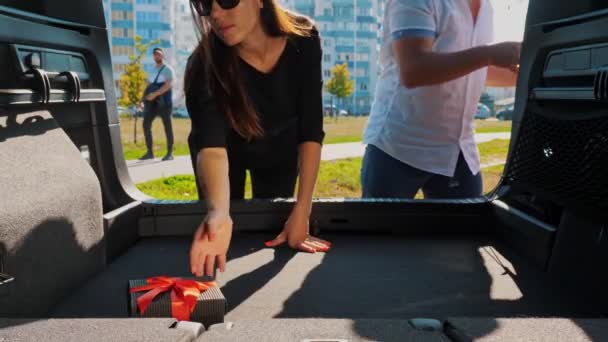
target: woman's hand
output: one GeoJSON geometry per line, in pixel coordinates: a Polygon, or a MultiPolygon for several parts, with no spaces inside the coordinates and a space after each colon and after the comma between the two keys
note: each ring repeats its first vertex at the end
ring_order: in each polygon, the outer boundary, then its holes
{"type": "Polygon", "coordinates": [[[330,242],[314,237],[309,235],[309,212],[303,210],[299,210],[298,207],[295,207],[286,223],[282,232],[273,240],[266,242],[266,247],[275,247],[287,242],[291,248],[310,253],[321,252],[327,252],[331,246],[330,242]]]}
{"type": "Polygon", "coordinates": [[[226,262],[226,256],[231,239],[233,223],[228,211],[215,211],[211,210],[207,215],[195,233],[193,239],[190,252],[191,273],[199,277],[204,275],[213,276],[216,263],[221,272],[225,272],[226,262]]]}

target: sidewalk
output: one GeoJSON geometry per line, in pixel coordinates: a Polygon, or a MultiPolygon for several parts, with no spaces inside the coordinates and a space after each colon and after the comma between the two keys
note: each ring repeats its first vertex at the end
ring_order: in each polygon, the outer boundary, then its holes
{"type": "MultiPolygon", "coordinates": [[[[178,174],[193,174],[190,156],[178,156],[172,161],[162,161],[158,159],[144,161],[132,160],[126,161],[129,171],[134,183],[140,183],[159,178],[172,176],[178,174]]],[[[360,157],[364,155],[365,145],[359,142],[348,143],[324,145],[322,152],[322,160],[326,161],[331,160],[360,157]]],[[[475,136],[477,143],[482,143],[497,139],[510,139],[510,133],[482,133],[475,136]]]]}

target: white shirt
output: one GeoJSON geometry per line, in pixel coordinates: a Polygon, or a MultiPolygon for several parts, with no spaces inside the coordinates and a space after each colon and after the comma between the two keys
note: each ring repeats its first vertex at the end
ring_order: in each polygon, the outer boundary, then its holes
{"type": "Polygon", "coordinates": [[[487,68],[480,69],[464,77],[441,84],[410,89],[401,85],[398,64],[392,48],[393,41],[404,36],[412,35],[434,37],[433,52],[455,52],[491,43],[493,36],[493,14],[489,0],[482,0],[476,23],[474,24],[468,0],[387,0],[383,29],[384,42],[380,52],[380,74],[368,124],[364,134],[364,143],[374,145],[392,157],[421,170],[450,177],[454,174],[458,158],[461,151],[472,173],[477,174],[480,170],[479,154],[474,138],[474,115],[486,81],[487,68]]]}
{"type": "Polygon", "coordinates": [[[156,77],[158,73],[158,78],[157,83],[164,83],[169,80],[173,80],[174,76],[174,72],[173,68],[166,64],[162,64],[159,66],[155,64],[153,69],[152,72],[148,73],[148,81],[149,83],[153,83],[156,78],[156,77]],[[161,72],[160,70],[163,66],[165,66],[164,67],[161,72]]]}

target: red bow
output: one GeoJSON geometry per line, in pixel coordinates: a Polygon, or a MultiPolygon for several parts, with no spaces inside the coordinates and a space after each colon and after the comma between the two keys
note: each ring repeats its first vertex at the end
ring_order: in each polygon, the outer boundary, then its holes
{"type": "Polygon", "coordinates": [[[147,285],[135,287],[130,289],[130,293],[149,291],[137,299],[137,305],[142,316],[148,307],[157,296],[164,292],[171,291],[171,298],[172,316],[178,320],[183,321],[189,320],[191,314],[194,310],[201,293],[212,287],[217,286],[215,282],[203,282],[178,278],[162,277],[147,278],[147,285]]]}

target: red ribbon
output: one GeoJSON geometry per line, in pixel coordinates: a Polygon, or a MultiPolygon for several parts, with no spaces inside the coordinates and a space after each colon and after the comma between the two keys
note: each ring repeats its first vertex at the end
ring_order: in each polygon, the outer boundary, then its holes
{"type": "Polygon", "coordinates": [[[147,285],[135,287],[130,289],[130,293],[149,291],[137,299],[137,305],[142,316],[149,306],[157,296],[164,292],[171,291],[171,300],[172,316],[178,320],[183,321],[189,320],[191,314],[194,310],[199,298],[201,294],[211,287],[217,287],[216,282],[205,282],[160,276],[146,279],[147,285]]]}

